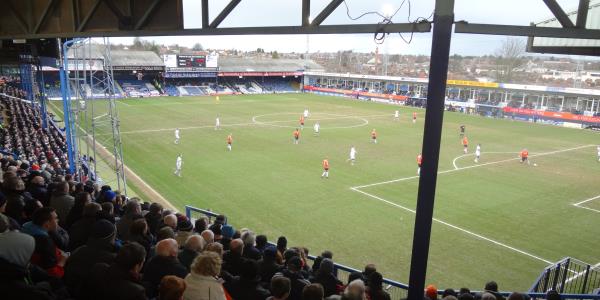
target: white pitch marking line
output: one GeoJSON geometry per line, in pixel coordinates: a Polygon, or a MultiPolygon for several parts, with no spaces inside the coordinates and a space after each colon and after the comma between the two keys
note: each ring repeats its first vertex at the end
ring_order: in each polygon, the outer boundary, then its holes
{"type": "MultiPolygon", "coordinates": [[[[433,221],[468,234],[497,245],[511,250],[530,257],[548,264],[552,264],[553,262],[549,260],[542,258],[527,252],[505,244],[501,242],[494,240],[473,232],[455,225],[451,224],[436,218],[432,218],[433,221]]],[[[416,214],[416,211],[385,199],[369,193],[365,192],[353,187],[354,188],[350,188],[355,191],[363,194],[375,199],[396,207],[407,211],[416,214]]]]}
{"type": "Polygon", "coordinates": [[[595,209],[584,206],[578,205],[573,205],[579,208],[581,208],[585,209],[599,213],[600,213],[600,210],[595,209]]]}
{"type": "Polygon", "coordinates": [[[118,102],[126,106],[133,106],[129,104],[122,100],[117,100],[118,102]]]}
{"type": "MultiPolygon", "coordinates": [[[[576,274],[565,281],[565,284],[570,282],[575,279],[586,273],[586,271],[582,271],[577,273],[574,271],[569,269],[569,272],[574,273],[576,274]]],[[[593,269],[596,268],[599,266],[600,266],[600,263],[597,264],[590,267],[593,269]]]]}
{"type": "MultiPolygon", "coordinates": [[[[457,157],[453,159],[453,165],[455,169],[459,169],[460,168],[456,165],[456,161],[461,158],[468,156],[474,155],[474,153],[467,153],[469,154],[464,154],[457,157]]],[[[517,154],[520,152],[480,152],[483,154],[517,154]]]]}
{"type": "MultiPolygon", "coordinates": [[[[440,174],[445,174],[468,169],[481,167],[489,165],[497,164],[515,160],[517,160],[520,158],[510,158],[512,159],[507,159],[480,164],[452,169],[437,172],[440,174]]],[[[419,176],[413,176],[391,180],[364,185],[351,187],[357,189],[386,184],[397,182],[404,181],[412,179],[419,178],[419,176]]],[[[566,149],[530,155],[530,157],[533,157],[549,155],[565,152],[586,148],[596,146],[594,145],[585,145],[566,149]]]]}
{"type": "Polygon", "coordinates": [[[586,203],[593,200],[600,198],[600,195],[593,197],[582,201],[577,203],[575,203],[572,205],[578,206],[584,203],[586,203]]]}

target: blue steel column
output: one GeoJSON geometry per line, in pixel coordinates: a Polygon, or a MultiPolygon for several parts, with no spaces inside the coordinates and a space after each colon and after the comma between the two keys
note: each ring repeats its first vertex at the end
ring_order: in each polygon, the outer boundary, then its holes
{"type": "Polygon", "coordinates": [[[426,111],[422,152],[423,160],[419,183],[413,240],[411,261],[409,283],[408,300],[423,300],[427,268],[436,186],[443,119],[444,105],[451,36],[453,21],[454,0],[436,0],[430,62],[429,80],[426,111]]]}
{"type": "Polygon", "coordinates": [[[66,132],[67,151],[69,163],[69,174],[76,174],[76,169],[75,156],[77,152],[75,141],[73,139],[74,124],[75,120],[71,120],[71,101],[70,92],[68,88],[68,58],[67,53],[68,49],[76,40],[69,40],[63,44],[63,62],[60,67],[61,94],[63,101],[63,116],[66,132]]]}
{"type": "Polygon", "coordinates": [[[40,110],[42,122],[42,128],[46,129],[48,124],[47,121],[47,109],[46,104],[47,96],[45,88],[45,82],[42,70],[42,68],[39,64],[37,67],[38,81],[40,96],[39,100],[40,110]]]}

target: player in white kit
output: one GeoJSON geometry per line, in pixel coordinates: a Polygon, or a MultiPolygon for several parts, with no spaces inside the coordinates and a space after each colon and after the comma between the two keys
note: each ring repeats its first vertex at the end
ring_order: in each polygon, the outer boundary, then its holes
{"type": "Polygon", "coordinates": [[[597,147],[597,152],[598,162],[600,162],[600,145],[598,146],[597,147]]]}
{"type": "Polygon", "coordinates": [[[304,118],[308,118],[309,116],[309,111],[307,107],[304,111],[303,116],[304,114],[304,118]]]}
{"type": "Polygon", "coordinates": [[[174,143],[177,144],[179,144],[180,138],[180,132],[179,128],[176,128],[175,131],[175,139],[174,143]]]}
{"type": "Polygon", "coordinates": [[[399,110],[396,110],[394,114],[394,117],[397,122],[399,119],[399,110]]]}
{"type": "Polygon", "coordinates": [[[356,158],[357,151],[356,150],[354,146],[352,146],[350,150],[349,158],[350,159],[346,160],[351,162],[351,165],[354,165],[356,158]]]}
{"type": "Polygon", "coordinates": [[[176,176],[181,177],[182,163],[182,154],[179,154],[176,160],[176,169],[174,173],[176,176]]]}
{"type": "Polygon", "coordinates": [[[220,130],[220,120],[219,116],[217,116],[215,122],[215,130],[220,130]]]}
{"type": "Polygon", "coordinates": [[[320,124],[317,122],[316,122],[313,127],[314,131],[314,135],[318,136],[320,131],[320,124]]]}
{"type": "Polygon", "coordinates": [[[480,144],[477,144],[475,152],[475,158],[474,162],[477,163],[479,162],[479,160],[481,153],[481,148],[480,144]]]}

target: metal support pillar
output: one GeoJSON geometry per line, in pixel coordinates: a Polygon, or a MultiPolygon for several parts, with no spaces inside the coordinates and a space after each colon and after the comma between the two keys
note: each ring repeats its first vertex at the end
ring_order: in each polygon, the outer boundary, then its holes
{"type": "Polygon", "coordinates": [[[42,67],[38,65],[37,67],[38,83],[40,94],[39,101],[42,125],[42,128],[46,129],[48,125],[47,118],[47,108],[46,106],[47,104],[46,99],[47,101],[47,96],[45,88],[45,82],[42,70],[42,67]]]}
{"type": "Polygon", "coordinates": [[[436,0],[432,41],[428,91],[422,152],[423,161],[419,183],[413,239],[408,296],[408,300],[422,300],[426,277],[435,196],[444,109],[444,98],[446,86],[452,28],[454,20],[454,0],[436,0]]]}
{"type": "Polygon", "coordinates": [[[25,91],[27,92],[27,100],[32,101],[34,100],[33,89],[33,80],[32,65],[28,64],[21,64],[20,66],[20,70],[21,88],[25,91]]]}
{"type": "Polygon", "coordinates": [[[75,156],[77,152],[76,142],[74,138],[75,134],[74,129],[75,120],[71,120],[72,111],[71,106],[71,96],[69,91],[68,74],[68,55],[67,57],[68,48],[72,46],[72,45],[79,40],[69,40],[63,44],[63,61],[60,68],[61,94],[63,99],[63,120],[65,125],[66,133],[67,152],[69,164],[69,174],[76,174],[76,160],[75,156]]]}

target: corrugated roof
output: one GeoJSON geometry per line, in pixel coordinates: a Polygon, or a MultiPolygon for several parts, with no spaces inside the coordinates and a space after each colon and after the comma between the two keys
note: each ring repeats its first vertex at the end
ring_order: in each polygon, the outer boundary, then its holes
{"type": "MultiPolygon", "coordinates": [[[[533,43],[533,47],[600,47],[600,39],[579,39],[557,38],[535,37],[533,43]]],[[[600,29],[600,0],[590,0],[589,9],[586,24],[586,29],[600,29]]],[[[558,20],[554,17],[538,23],[535,25],[542,27],[562,27],[558,20]]],[[[575,23],[577,18],[577,10],[566,13],[573,23],[575,23]]]]}
{"type": "MultiPolygon", "coordinates": [[[[164,63],[160,57],[155,53],[151,51],[129,50],[111,50],[112,66],[164,66],[164,63]]],[[[70,59],[76,57],[81,58],[104,59],[105,49],[105,45],[95,44],[87,44],[77,45],[69,49],[67,54],[70,59]]]]}
{"type": "Polygon", "coordinates": [[[260,58],[251,57],[253,58],[234,57],[220,56],[218,64],[220,71],[225,72],[293,72],[301,70],[314,70],[312,71],[324,70],[324,68],[320,65],[311,60],[301,59],[282,59],[260,58]]]}

